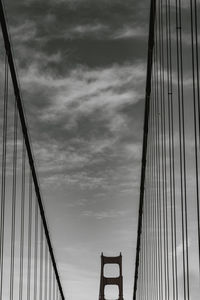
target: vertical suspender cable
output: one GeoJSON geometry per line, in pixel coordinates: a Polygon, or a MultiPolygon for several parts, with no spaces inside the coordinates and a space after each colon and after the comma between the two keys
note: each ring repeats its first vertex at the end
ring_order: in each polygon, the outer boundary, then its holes
{"type": "Polygon", "coordinates": [[[49,257],[49,259],[49,300],[52,300],[52,274],[51,261],[49,257]]]}
{"type": "Polygon", "coordinates": [[[173,299],[175,299],[175,295],[174,266],[174,254],[173,256],[174,250],[174,245],[173,241],[174,237],[173,220],[172,215],[173,217],[172,202],[172,169],[171,148],[171,125],[170,104],[170,98],[172,94],[172,89],[170,79],[170,64],[169,59],[170,61],[169,55],[170,51],[169,36],[169,8],[168,1],[166,1],[165,19],[166,33],[166,58],[167,70],[167,95],[168,115],[168,137],[169,141],[168,145],[169,161],[169,188],[170,208],[171,206],[170,213],[170,218],[171,240],[172,260],[172,295],[173,299]]]}
{"type": "Polygon", "coordinates": [[[34,299],[38,300],[37,294],[38,296],[38,206],[37,199],[35,199],[35,228],[34,247],[34,293],[33,291],[34,299]]]}
{"type": "Polygon", "coordinates": [[[175,184],[174,155],[174,136],[173,138],[174,133],[173,106],[173,102],[172,79],[172,57],[171,34],[171,0],[167,0],[166,7],[166,26],[167,56],[167,74],[168,96],[168,125],[169,147],[169,170],[170,180],[169,184],[170,192],[170,204],[171,210],[170,208],[171,218],[171,238],[172,260],[172,291],[173,299],[178,299],[178,291],[177,274],[177,270],[176,237],[176,221],[175,217],[176,211],[175,213],[176,208],[175,199],[175,184]]]}
{"type": "MultiPolygon", "coordinates": [[[[197,97],[198,115],[199,133],[199,148],[200,146],[200,84],[199,67],[199,50],[198,33],[198,19],[197,10],[198,12],[197,5],[197,0],[194,0],[194,30],[195,40],[196,64],[196,69],[197,87],[197,97]]],[[[199,206],[199,203],[198,204],[199,206]]]]}
{"type": "Polygon", "coordinates": [[[158,57],[157,50],[157,17],[156,20],[155,41],[154,54],[155,58],[154,60],[155,66],[154,64],[155,74],[155,84],[154,82],[155,90],[155,114],[156,112],[155,119],[155,142],[156,162],[156,197],[157,217],[157,251],[158,271],[158,289],[159,299],[161,299],[162,295],[162,285],[161,287],[162,281],[161,283],[162,274],[161,276],[162,271],[160,244],[160,229],[159,225],[160,223],[159,212],[160,192],[160,177],[159,156],[159,141],[158,137],[159,133],[158,128],[159,128],[159,124],[158,103],[158,65],[157,61],[158,57]]]}
{"type": "Polygon", "coordinates": [[[48,296],[47,298],[47,278],[48,272],[47,268],[48,264],[48,259],[47,254],[48,256],[47,249],[47,245],[45,240],[45,253],[44,262],[45,266],[44,273],[44,300],[47,300],[48,296]]]}
{"type": "Polygon", "coordinates": [[[32,207],[32,175],[30,171],[29,176],[29,206],[28,223],[28,256],[27,273],[27,300],[30,300],[31,290],[31,256],[32,250],[31,252],[32,246],[32,212],[33,214],[32,207]]]}
{"type": "Polygon", "coordinates": [[[43,257],[43,241],[44,243],[43,236],[43,229],[42,222],[41,220],[40,233],[40,287],[39,300],[43,300],[43,278],[44,280],[43,273],[43,262],[44,264],[43,257]]]}
{"type": "Polygon", "coordinates": [[[185,127],[184,106],[184,102],[183,79],[183,69],[182,36],[182,18],[181,13],[182,9],[180,0],[176,0],[176,9],[177,41],[177,64],[178,86],[178,100],[179,122],[179,129],[180,151],[180,164],[181,186],[181,200],[182,222],[182,234],[183,256],[184,282],[184,298],[189,300],[190,296],[189,285],[189,273],[188,250],[188,236],[187,213],[187,202],[186,179],[186,171],[185,148],[185,127]]]}
{"type": "Polygon", "coordinates": [[[53,273],[53,300],[57,299],[55,297],[55,277],[53,273]]]}
{"type": "Polygon", "coordinates": [[[166,69],[165,65],[164,34],[164,7],[165,7],[166,10],[166,5],[164,6],[163,4],[163,0],[161,2],[161,10],[162,8],[161,17],[161,33],[162,31],[161,39],[162,51],[161,55],[162,61],[162,83],[163,85],[162,90],[163,94],[162,98],[163,102],[162,108],[163,106],[163,152],[164,158],[163,156],[164,172],[163,171],[164,177],[163,179],[164,183],[164,211],[165,233],[165,245],[166,249],[165,253],[166,257],[165,262],[166,260],[166,299],[170,300],[169,299],[169,247],[168,226],[168,193],[167,189],[168,185],[167,170],[167,149],[166,128],[166,117],[167,109],[165,93],[165,69],[166,69]]]}
{"type": "Polygon", "coordinates": [[[182,229],[182,238],[183,256],[182,254],[183,262],[183,282],[184,300],[186,300],[186,292],[187,294],[186,287],[186,273],[185,268],[186,270],[185,263],[185,233],[184,235],[185,229],[184,217],[183,190],[183,180],[182,155],[182,137],[181,116],[181,97],[180,76],[180,41],[179,43],[181,26],[180,20],[179,9],[179,5],[178,0],[176,0],[176,37],[177,57],[177,70],[178,90],[178,104],[179,124],[179,145],[180,145],[179,149],[180,153],[180,181],[181,185],[180,189],[181,191],[181,209],[182,229]]]}
{"type": "Polygon", "coordinates": [[[26,152],[24,140],[23,139],[22,146],[22,175],[21,198],[21,212],[20,239],[20,266],[19,285],[19,300],[22,300],[23,295],[24,281],[24,227],[25,209],[25,176],[26,158],[26,152]]]}
{"type": "Polygon", "coordinates": [[[4,85],[4,97],[3,118],[3,139],[2,152],[3,150],[2,157],[2,171],[1,192],[1,210],[0,231],[0,280],[0,299],[2,299],[3,285],[3,277],[4,257],[4,237],[5,217],[5,211],[6,185],[6,181],[7,151],[7,129],[8,109],[8,64],[7,57],[5,54],[5,67],[4,76],[5,80],[4,85]]]}
{"type": "Polygon", "coordinates": [[[174,113],[172,91],[172,84],[173,80],[172,69],[172,45],[171,39],[172,41],[171,34],[171,0],[168,0],[168,4],[169,16],[168,18],[169,22],[169,80],[171,89],[170,90],[170,105],[171,125],[171,149],[172,161],[172,187],[173,193],[172,191],[173,199],[173,205],[172,203],[173,211],[173,218],[174,238],[174,253],[174,257],[175,277],[175,287],[176,285],[175,292],[176,298],[174,299],[178,300],[178,282],[177,261],[177,237],[176,230],[177,232],[176,217],[176,196],[175,175],[175,156],[174,151],[175,147],[174,142],[174,113]]]}
{"type": "Polygon", "coordinates": [[[162,28],[162,0],[158,2],[158,15],[159,19],[158,26],[158,30],[159,34],[158,38],[159,44],[158,42],[159,56],[159,90],[160,116],[160,126],[161,124],[160,133],[161,155],[161,191],[162,191],[160,200],[161,198],[162,200],[161,205],[161,209],[160,214],[163,216],[161,216],[163,243],[162,251],[163,253],[163,264],[164,292],[164,296],[166,300],[167,298],[167,286],[166,265],[167,267],[166,258],[166,230],[165,209],[165,176],[164,155],[164,119],[165,117],[163,112],[164,100],[164,86],[163,61],[163,52],[162,33],[163,35],[162,28]]]}
{"type": "Polygon", "coordinates": [[[11,217],[12,221],[11,228],[11,255],[10,274],[10,300],[13,300],[14,280],[14,273],[15,253],[15,240],[16,212],[16,185],[17,157],[17,142],[18,122],[18,115],[16,103],[15,101],[14,112],[14,137],[13,156],[13,174],[12,193],[12,208],[11,217]]]}
{"type": "Polygon", "coordinates": [[[157,136],[158,158],[158,219],[159,219],[158,223],[159,245],[159,258],[160,278],[160,282],[161,300],[164,296],[163,273],[163,244],[162,223],[162,200],[161,202],[162,196],[162,168],[161,162],[162,164],[161,157],[162,150],[161,147],[161,127],[160,129],[161,123],[161,114],[160,95],[160,91],[159,87],[160,81],[159,70],[160,72],[159,66],[160,62],[159,57],[160,59],[160,52],[159,54],[160,49],[159,44],[159,20],[157,17],[157,23],[155,41],[155,49],[157,57],[156,71],[157,77],[156,83],[157,93],[157,103],[156,101],[158,118],[157,125],[157,136]]]}

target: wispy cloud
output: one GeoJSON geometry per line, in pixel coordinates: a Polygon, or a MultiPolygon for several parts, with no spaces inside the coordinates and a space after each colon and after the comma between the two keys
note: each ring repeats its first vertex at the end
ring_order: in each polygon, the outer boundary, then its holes
{"type": "Polygon", "coordinates": [[[85,217],[90,217],[95,218],[99,220],[108,219],[117,218],[126,216],[131,212],[129,211],[118,211],[111,209],[113,210],[104,211],[100,212],[88,211],[90,210],[86,211],[83,211],[81,215],[85,217]]]}
{"type": "Polygon", "coordinates": [[[13,42],[18,41],[19,43],[19,41],[23,43],[24,42],[26,42],[30,40],[35,39],[36,35],[37,27],[36,29],[36,24],[32,21],[26,20],[24,23],[19,25],[20,26],[11,27],[10,29],[10,33],[12,37],[13,41],[13,42]]]}
{"type": "Polygon", "coordinates": [[[114,33],[113,36],[114,39],[120,39],[133,38],[137,37],[144,38],[148,36],[147,28],[141,27],[137,27],[137,24],[136,26],[130,27],[131,26],[126,26],[114,33]]]}
{"type": "Polygon", "coordinates": [[[145,67],[142,64],[127,66],[115,65],[109,68],[92,70],[83,68],[82,67],[71,71],[65,78],[54,78],[53,75],[40,72],[38,65],[32,65],[22,73],[21,81],[25,90],[34,92],[35,89],[48,89],[51,102],[50,107],[45,107],[45,111],[40,117],[44,119],[50,119],[60,117],[64,114],[70,111],[70,114],[73,110],[73,119],[76,120],[76,113],[91,113],[98,109],[104,109],[104,111],[116,109],[122,105],[129,103],[135,103],[140,100],[143,94],[143,86],[145,75],[145,67]]]}

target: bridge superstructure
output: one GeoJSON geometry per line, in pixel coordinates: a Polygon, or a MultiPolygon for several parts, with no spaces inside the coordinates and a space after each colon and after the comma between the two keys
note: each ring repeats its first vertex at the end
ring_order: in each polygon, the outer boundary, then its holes
{"type": "Polygon", "coordinates": [[[138,218],[137,246],[136,251],[133,300],[142,299],[186,300],[199,298],[200,290],[200,209],[199,205],[200,137],[200,88],[199,63],[200,3],[196,0],[183,1],[179,0],[151,0],[150,13],[146,89],[142,162],[141,167],[140,198],[138,218]]]}
{"type": "MultiPolygon", "coordinates": [[[[200,143],[200,111],[199,34],[200,2],[196,0],[150,0],[150,16],[148,50],[143,142],[138,221],[133,300],[179,300],[192,300],[199,298],[200,288],[200,222],[199,189],[200,159],[199,155],[200,143]]],[[[1,49],[0,60],[5,69],[1,72],[0,93],[0,126],[2,134],[0,135],[1,169],[0,235],[0,299],[40,299],[61,300],[65,299],[45,216],[37,173],[35,167],[16,69],[2,1],[0,0],[0,19],[4,49],[1,49]]],[[[123,299],[122,284],[121,257],[111,258],[102,255],[102,264],[100,294],[100,300],[104,300],[104,288],[106,284],[118,284],[120,291],[119,300],[123,299]],[[103,277],[103,264],[115,262],[120,265],[120,276],[116,279],[103,277]]]]}
{"type": "Polygon", "coordinates": [[[1,49],[0,60],[4,69],[2,73],[3,77],[1,84],[0,98],[4,100],[0,103],[1,134],[0,139],[1,165],[1,191],[0,214],[0,299],[12,300],[17,299],[36,299],[63,300],[65,299],[59,275],[45,215],[39,183],[34,161],[23,105],[20,87],[14,60],[12,48],[6,20],[5,11],[2,0],[0,2],[0,19],[4,49],[1,49]]]}
{"type": "Polygon", "coordinates": [[[108,285],[115,285],[117,286],[119,291],[119,295],[118,300],[124,300],[123,295],[123,285],[122,266],[122,257],[121,252],[119,256],[112,257],[104,256],[102,252],[101,257],[101,268],[100,279],[100,283],[99,300],[106,300],[105,295],[105,287],[108,285]],[[119,276],[115,277],[106,277],[104,274],[104,266],[108,264],[108,265],[113,264],[117,264],[119,267],[119,276]]]}

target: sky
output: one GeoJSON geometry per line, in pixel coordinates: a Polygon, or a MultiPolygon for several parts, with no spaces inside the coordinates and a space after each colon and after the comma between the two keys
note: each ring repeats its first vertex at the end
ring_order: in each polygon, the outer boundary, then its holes
{"type": "MultiPolygon", "coordinates": [[[[129,300],[132,296],[139,193],[139,186],[145,85],[149,5],[149,1],[121,0],[7,0],[5,4],[9,29],[30,135],[41,188],[46,215],[59,272],[66,298],[72,300],[93,300],[98,298],[100,275],[100,254],[115,256],[121,251],[123,257],[124,299],[129,300]]],[[[107,298],[113,298],[117,296],[112,288],[106,292],[107,298]]]]}

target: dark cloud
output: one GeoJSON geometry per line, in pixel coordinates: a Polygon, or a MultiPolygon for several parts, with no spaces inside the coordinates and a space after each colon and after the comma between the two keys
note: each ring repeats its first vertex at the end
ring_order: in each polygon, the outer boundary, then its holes
{"type": "Polygon", "coordinates": [[[59,74],[65,73],[76,64],[82,64],[91,67],[110,65],[117,63],[131,62],[136,59],[142,59],[145,52],[146,39],[144,38],[147,34],[146,14],[149,7],[141,13],[141,6],[145,6],[138,1],[40,1],[27,1],[29,2],[18,1],[14,4],[8,1],[6,4],[9,18],[9,22],[15,43],[15,49],[19,49],[16,54],[18,60],[22,66],[26,66],[29,61],[36,59],[33,52],[42,54],[47,57],[59,52],[61,55],[61,63],[49,62],[46,67],[59,74]],[[20,50],[23,45],[26,55],[22,56],[20,50]],[[143,31],[143,38],[141,36],[141,31],[143,31]]]}

